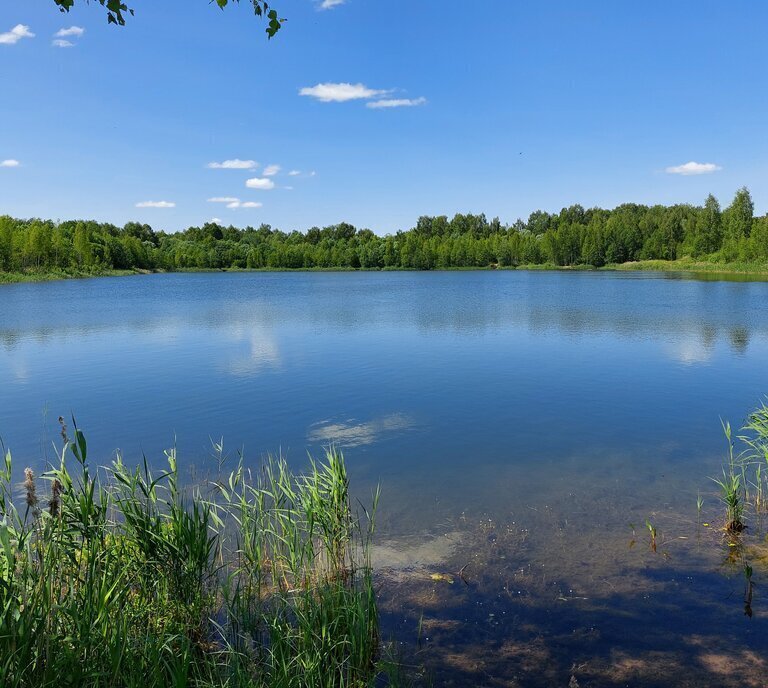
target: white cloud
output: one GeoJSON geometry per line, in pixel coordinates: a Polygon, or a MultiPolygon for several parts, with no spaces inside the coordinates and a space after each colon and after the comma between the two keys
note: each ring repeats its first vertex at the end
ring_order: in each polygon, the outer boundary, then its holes
{"type": "Polygon", "coordinates": [[[62,29],[57,32],[55,36],[60,38],[72,36],[76,37],[80,37],[84,34],[85,30],[84,28],[76,26],[70,26],[72,27],[62,29]]]}
{"type": "Polygon", "coordinates": [[[0,168],[11,168],[20,166],[20,161],[13,159],[7,159],[0,162],[0,168]]]}
{"type": "Polygon", "coordinates": [[[55,47],[63,48],[74,47],[75,44],[67,40],[63,39],[54,39],[51,44],[55,47]]]}
{"type": "Polygon", "coordinates": [[[263,190],[272,190],[275,186],[274,182],[271,179],[255,177],[247,180],[246,185],[247,188],[263,190]]]}
{"type": "Polygon", "coordinates": [[[669,174],[676,174],[685,176],[707,174],[713,173],[722,169],[722,167],[712,163],[700,163],[692,161],[678,166],[666,167],[665,172],[669,174]]]}
{"type": "Polygon", "coordinates": [[[213,224],[219,224],[223,221],[219,218],[215,217],[208,220],[208,223],[213,224]]]}
{"type": "Polygon", "coordinates": [[[313,177],[317,175],[316,171],[312,170],[309,174],[310,177],[313,177]]]}
{"type": "Polygon", "coordinates": [[[268,166],[264,168],[263,173],[264,177],[274,176],[279,173],[281,169],[280,165],[273,164],[268,166]]]}
{"type": "Polygon", "coordinates": [[[301,173],[301,171],[297,170],[292,170],[288,172],[289,177],[290,176],[299,176],[301,173]]]}
{"type": "Polygon", "coordinates": [[[135,204],[135,207],[140,208],[173,208],[176,206],[175,202],[161,201],[143,201],[135,204]]]}
{"type": "MultiPolygon", "coordinates": [[[[238,199],[225,199],[229,201],[225,206],[229,209],[246,208],[244,209],[253,208],[259,208],[263,206],[263,204],[259,202],[255,202],[251,201],[242,202],[238,199]]],[[[224,199],[220,199],[223,201],[224,199]]]]}
{"type": "Polygon", "coordinates": [[[232,160],[226,160],[222,162],[211,162],[207,164],[207,167],[211,169],[254,169],[259,164],[253,160],[230,159],[232,160]]]}
{"type": "Polygon", "coordinates": [[[23,38],[32,38],[36,35],[31,32],[29,26],[26,25],[18,24],[8,32],[0,33],[0,44],[5,44],[12,45],[17,43],[23,38]]]}
{"type": "Polygon", "coordinates": [[[235,197],[213,197],[207,199],[207,202],[216,203],[228,203],[239,202],[239,199],[235,197]]]}
{"type": "Polygon", "coordinates": [[[346,0],[323,0],[319,6],[321,10],[325,10],[332,9],[345,3],[346,0]]]}
{"type": "Polygon", "coordinates": [[[322,102],[344,102],[352,100],[376,98],[387,94],[391,91],[372,89],[361,83],[356,84],[344,83],[321,83],[311,87],[305,87],[300,89],[299,94],[303,96],[310,96],[322,102]]]}
{"type": "Polygon", "coordinates": [[[366,107],[373,109],[407,107],[419,106],[427,103],[427,99],[423,97],[413,99],[389,99],[367,102],[366,107]]]}

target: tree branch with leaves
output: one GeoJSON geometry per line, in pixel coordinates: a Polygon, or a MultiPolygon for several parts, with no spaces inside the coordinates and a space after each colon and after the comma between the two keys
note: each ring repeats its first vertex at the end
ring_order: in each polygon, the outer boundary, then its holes
{"type": "MultiPolygon", "coordinates": [[[[88,4],[97,2],[106,9],[108,23],[120,26],[125,26],[127,16],[134,16],[134,10],[126,4],[120,0],[78,0],[88,4]]],[[[249,0],[253,7],[256,16],[265,18],[268,22],[266,32],[271,39],[280,29],[285,20],[279,17],[277,11],[270,8],[267,0],[249,0]]],[[[66,13],[75,5],[76,0],[53,0],[60,11],[66,13]]],[[[231,2],[239,4],[240,0],[209,0],[216,3],[222,10],[231,2]]]]}

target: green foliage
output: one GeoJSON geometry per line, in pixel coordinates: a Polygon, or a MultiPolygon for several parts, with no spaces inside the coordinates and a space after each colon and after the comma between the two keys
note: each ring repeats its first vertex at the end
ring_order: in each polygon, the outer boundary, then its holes
{"type": "Polygon", "coordinates": [[[155,230],[147,224],[129,222],[123,227],[89,221],[69,221],[58,224],[37,219],[21,220],[0,216],[0,273],[24,273],[72,271],[82,273],[118,270],[293,269],[430,269],[513,267],[520,265],[591,266],[653,260],[677,260],[692,256],[702,263],[734,262],[761,263],[768,261],[768,217],[752,218],[750,193],[742,188],[729,208],[721,214],[717,200],[710,194],[703,207],[678,205],[668,207],[625,204],[611,210],[571,206],[554,215],[537,210],[526,222],[519,220],[509,227],[484,215],[422,216],[413,229],[382,237],[344,222],[323,228],[314,227],[305,232],[284,232],[266,225],[241,229],[210,223],[173,234],[155,230]]]}
{"type": "Polygon", "coordinates": [[[760,519],[768,509],[766,498],[768,491],[768,406],[764,402],[752,412],[742,430],[742,434],[734,439],[730,423],[724,422],[723,428],[728,444],[728,455],[722,471],[722,478],[712,478],[720,490],[720,497],[726,509],[725,524],[724,530],[732,536],[736,536],[746,528],[746,515],[751,512],[760,519]],[[737,439],[741,448],[737,453],[735,449],[737,439]]]}
{"type": "Polygon", "coordinates": [[[714,482],[720,487],[721,499],[726,508],[725,530],[730,533],[740,533],[744,528],[744,519],[745,493],[743,475],[743,468],[739,466],[735,456],[730,423],[724,422],[723,428],[728,444],[728,460],[722,471],[723,475],[722,479],[713,478],[714,482]]]}
{"type": "Polygon", "coordinates": [[[0,684],[6,688],[65,686],[92,688],[99,686],[160,688],[165,686],[327,688],[373,686],[380,670],[377,609],[369,557],[374,510],[359,519],[351,511],[346,470],[342,454],[329,449],[324,462],[313,462],[305,475],[292,475],[283,459],[270,460],[254,474],[242,465],[208,486],[184,487],[179,482],[175,450],[167,452],[167,468],[155,475],[146,462],[131,470],[118,458],[106,472],[91,472],[84,433],[75,426],[73,440],[66,439],[58,465],[42,477],[50,484],[50,499],[39,497],[39,480],[27,469],[21,499],[12,498],[12,456],[7,452],[0,473],[0,684]]]}
{"type": "MultiPolygon", "coordinates": [[[[120,0],[94,0],[106,9],[108,23],[120,26],[125,26],[127,15],[133,16],[135,11],[120,0]]],[[[277,11],[269,8],[268,3],[264,0],[249,0],[253,7],[255,15],[260,17],[264,16],[268,21],[266,32],[270,39],[280,30],[285,19],[279,18],[277,11]]],[[[75,0],[53,0],[61,12],[69,12],[75,4],[75,0]]],[[[229,4],[229,0],[214,0],[222,10],[229,4]]],[[[235,4],[241,0],[230,0],[235,4]]]]}

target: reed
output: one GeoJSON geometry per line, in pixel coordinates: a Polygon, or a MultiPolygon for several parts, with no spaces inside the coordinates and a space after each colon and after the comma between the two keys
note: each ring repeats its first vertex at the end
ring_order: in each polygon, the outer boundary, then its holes
{"type": "Polygon", "coordinates": [[[730,423],[721,421],[728,447],[727,461],[722,470],[722,478],[711,478],[720,487],[720,498],[726,508],[726,513],[724,530],[731,535],[742,532],[746,526],[744,521],[745,505],[747,498],[746,490],[745,465],[742,461],[738,460],[734,452],[734,445],[730,423]]]}
{"type": "Polygon", "coordinates": [[[753,477],[752,483],[754,494],[754,501],[755,509],[758,514],[768,511],[768,505],[765,496],[768,491],[768,474],[762,469],[768,469],[768,407],[764,402],[751,413],[746,424],[743,429],[744,433],[740,438],[747,448],[745,452],[745,464],[750,467],[753,477]]]}
{"type": "Polygon", "coordinates": [[[13,497],[11,455],[6,449],[0,476],[0,684],[5,688],[69,686],[244,688],[348,688],[399,683],[391,661],[380,659],[379,623],[370,557],[378,492],[369,510],[353,511],[344,457],[332,448],[303,475],[293,474],[282,457],[272,458],[252,472],[241,461],[230,475],[193,489],[180,486],[176,450],[167,452],[165,469],[155,473],[145,458],[138,468],[129,468],[119,457],[108,469],[93,472],[88,463],[86,438],[76,424],[72,441],[62,425],[64,444],[55,466],[40,478],[26,470],[21,498],[13,497]],[[41,497],[46,482],[48,497],[41,497]]]}
{"type": "Polygon", "coordinates": [[[647,529],[649,533],[649,547],[651,551],[655,553],[657,550],[657,528],[651,523],[649,519],[646,519],[645,524],[647,529]]]}

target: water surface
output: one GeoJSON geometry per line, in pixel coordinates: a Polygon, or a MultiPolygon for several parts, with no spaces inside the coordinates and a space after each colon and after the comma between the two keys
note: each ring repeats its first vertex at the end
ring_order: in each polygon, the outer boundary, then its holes
{"type": "Polygon", "coordinates": [[[183,464],[205,471],[214,439],[255,464],[263,453],[283,451],[297,467],[331,441],[343,446],[356,492],[364,498],[378,481],[383,488],[378,537],[384,625],[414,662],[426,664],[438,685],[567,685],[572,675],[580,685],[764,685],[768,637],[761,586],[755,588],[752,618],[743,615],[743,578],[715,530],[696,523],[718,518],[719,510],[709,475],[717,474],[726,449],[719,418],[738,426],[768,390],[768,283],[700,281],[652,273],[457,272],[453,273],[329,273],[173,274],[0,286],[0,434],[19,464],[39,465],[53,456],[58,416],[74,414],[87,433],[92,460],[106,464],[118,448],[129,462],[144,454],[160,465],[163,449],[176,443],[183,464]],[[647,518],[663,533],[654,554],[643,531],[647,518]],[[696,496],[705,496],[705,512],[697,518],[696,496]],[[468,586],[455,574],[463,567],[468,586]],[[432,579],[437,572],[455,581],[432,579]]]}

